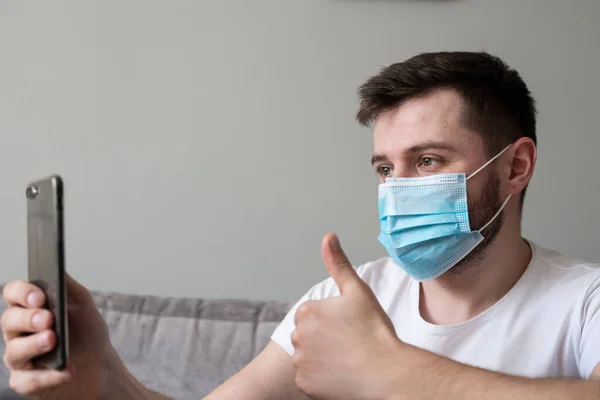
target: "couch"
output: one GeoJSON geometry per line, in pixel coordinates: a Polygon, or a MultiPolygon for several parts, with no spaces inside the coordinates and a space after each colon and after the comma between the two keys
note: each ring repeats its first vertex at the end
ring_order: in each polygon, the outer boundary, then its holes
{"type": "MultiPolygon", "coordinates": [[[[177,400],[200,399],[244,366],[266,346],[272,332],[291,307],[292,303],[233,300],[207,300],[199,299],[132,295],[115,293],[93,292],[95,303],[108,324],[112,343],[131,372],[148,387],[177,400]]],[[[0,400],[19,399],[8,387],[8,370],[2,365],[0,369],[0,400]]],[[[4,301],[0,299],[0,314],[6,307],[4,301]]],[[[0,353],[4,355],[4,343],[0,340],[0,353]]]]}

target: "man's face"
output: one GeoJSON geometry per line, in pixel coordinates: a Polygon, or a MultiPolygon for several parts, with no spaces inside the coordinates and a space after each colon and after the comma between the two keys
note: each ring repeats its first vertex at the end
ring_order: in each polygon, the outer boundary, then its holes
{"type": "MultiPolygon", "coordinates": [[[[463,101],[453,90],[438,90],[424,97],[411,100],[392,110],[381,114],[375,121],[374,130],[374,146],[373,165],[383,183],[387,177],[418,177],[446,173],[464,173],[468,176],[488,161],[483,140],[480,135],[464,127],[461,121],[463,101]]],[[[479,229],[491,219],[501,206],[500,191],[501,182],[495,164],[493,163],[467,181],[467,196],[471,229],[479,229]]],[[[457,266],[470,264],[483,254],[485,249],[497,234],[503,224],[501,215],[483,233],[485,240],[457,266]]],[[[454,267],[451,271],[457,272],[462,269],[454,267]]]]}

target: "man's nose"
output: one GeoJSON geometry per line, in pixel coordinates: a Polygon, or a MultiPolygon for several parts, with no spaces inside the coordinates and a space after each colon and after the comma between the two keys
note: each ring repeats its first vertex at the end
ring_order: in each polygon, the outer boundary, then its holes
{"type": "Polygon", "coordinates": [[[417,177],[419,176],[416,170],[416,169],[408,167],[409,166],[395,166],[392,175],[393,178],[408,178],[417,177]]]}

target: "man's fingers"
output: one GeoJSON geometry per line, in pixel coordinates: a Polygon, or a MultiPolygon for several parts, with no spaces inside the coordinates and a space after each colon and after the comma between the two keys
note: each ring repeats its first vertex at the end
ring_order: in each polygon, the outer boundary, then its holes
{"type": "Polygon", "coordinates": [[[294,322],[297,327],[302,321],[310,320],[309,319],[317,317],[318,309],[318,304],[322,301],[314,300],[309,300],[299,305],[294,314],[294,322]]]}
{"type": "Polygon", "coordinates": [[[45,303],[45,296],[42,290],[34,284],[22,280],[10,281],[3,289],[3,296],[9,306],[9,307],[16,306],[31,308],[41,308],[45,303]]]}
{"type": "Polygon", "coordinates": [[[23,333],[30,333],[42,331],[51,328],[53,323],[53,318],[52,313],[44,309],[29,309],[18,307],[10,307],[2,314],[1,323],[5,341],[9,340],[15,337],[22,336],[23,333]]]}
{"type": "Polygon", "coordinates": [[[62,371],[52,370],[36,370],[16,371],[11,373],[9,385],[16,392],[22,395],[33,395],[43,390],[58,386],[65,383],[71,379],[73,372],[69,369],[62,371]]]}
{"type": "Polygon", "coordinates": [[[26,365],[30,363],[31,359],[35,357],[49,352],[56,345],[56,336],[50,329],[27,336],[17,337],[12,339],[6,343],[6,348],[4,358],[4,362],[10,370],[18,370],[23,369],[26,365]]]}
{"type": "Polygon", "coordinates": [[[341,293],[343,293],[345,288],[358,282],[362,282],[346,256],[342,248],[336,235],[332,233],[328,233],[324,238],[322,244],[322,254],[324,263],[329,274],[334,280],[338,287],[341,293]]]}

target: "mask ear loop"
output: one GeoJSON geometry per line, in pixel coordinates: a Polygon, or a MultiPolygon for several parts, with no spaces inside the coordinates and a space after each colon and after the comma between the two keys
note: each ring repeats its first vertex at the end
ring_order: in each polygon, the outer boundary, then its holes
{"type": "Polygon", "coordinates": [[[503,210],[510,199],[512,195],[509,195],[503,203],[499,209],[496,213],[483,227],[478,230],[480,232],[487,228],[500,214],[503,210]]]}
{"type": "MultiPolygon", "coordinates": [[[[512,143],[506,147],[482,166],[474,172],[467,177],[467,180],[474,176],[490,164],[499,157],[511,147],[512,143]]],[[[510,194],[505,200],[499,209],[495,214],[483,227],[478,230],[480,232],[487,228],[500,214],[512,196],[510,194]]]]}
{"type": "Polygon", "coordinates": [[[474,172],[467,177],[467,181],[469,179],[478,173],[486,167],[503,154],[506,150],[512,146],[512,143],[506,147],[500,152],[492,158],[482,166],[474,172]]]}

